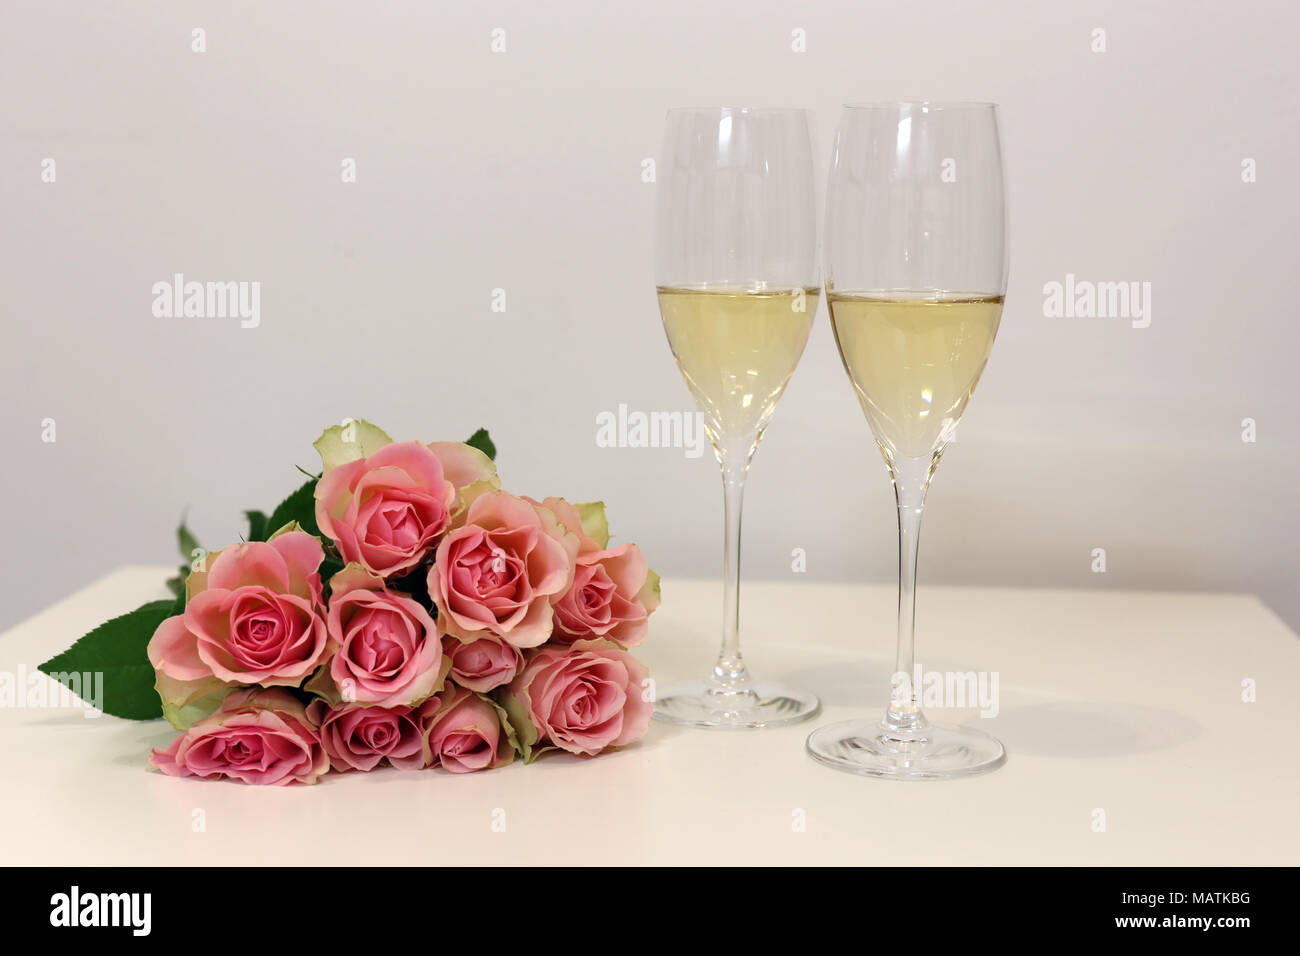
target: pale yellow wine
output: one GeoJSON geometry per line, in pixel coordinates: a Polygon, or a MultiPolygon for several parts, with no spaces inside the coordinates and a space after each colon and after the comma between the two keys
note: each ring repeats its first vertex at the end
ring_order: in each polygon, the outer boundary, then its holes
{"type": "Polygon", "coordinates": [[[1003,296],[938,292],[845,294],[829,291],[828,302],[833,328],[843,363],[886,459],[930,457],[940,445],[946,443],[961,417],[989,357],[1002,312],[1003,296]]]}
{"type": "Polygon", "coordinates": [[[720,289],[699,290],[659,287],[658,296],[662,319],[676,362],[702,413],[715,442],[753,439],[756,445],[807,344],[818,301],[818,289],[720,289]]]}

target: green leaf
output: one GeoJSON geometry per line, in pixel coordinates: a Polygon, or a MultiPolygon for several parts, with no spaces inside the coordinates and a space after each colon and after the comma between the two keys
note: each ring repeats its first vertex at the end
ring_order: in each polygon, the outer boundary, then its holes
{"type": "Polygon", "coordinates": [[[267,537],[269,520],[267,515],[259,510],[250,510],[243,512],[249,523],[248,541],[265,541],[267,537]]]}
{"type": "Polygon", "coordinates": [[[322,581],[327,582],[331,580],[334,575],[343,570],[345,566],[342,560],[332,555],[327,553],[324,558],[318,570],[321,577],[322,581]]]}
{"type": "Polygon", "coordinates": [[[178,569],[178,574],[166,580],[165,584],[175,597],[171,613],[171,617],[183,613],[187,598],[186,583],[191,570],[190,565],[182,564],[178,569]]]}
{"type": "Polygon", "coordinates": [[[495,444],[493,443],[487,430],[483,428],[480,428],[464,443],[482,452],[490,459],[495,460],[497,452],[495,444]]]}
{"type": "Polygon", "coordinates": [[[265,531],[272,534],[291,522],[296,521],[303,530],[313,535],[319,536],[320,532],[316,521],[314,491],[317,480],[313,478],[303,484],[277,506],[266,521],[265,531]]]}
{"type": "Polygon", "coordinates": [[[202,548],[193,534],[187,526],[186,520],[183,516],[177,530],[177,540],[181,557],[187,562],[194,558],[194,552],[202,548]]]}
{"type": "MultiPolygon", "coordinates": [[[[182,574],[178,574],[166,580],[165,584],[174,597],[183,599],[185,592],[185,582],[182,574]]],[[[188,572],[188,567],[183,570],[188,572]]]]}
{"type": "Polygon", "coordinates": [[[148,603],[133,611],[102,624],[85,635],[68,649],[39,665],[39,670],[69,687],[72,674],[103,674],[103,701],[99,702],[104,713],[123,718],[141,720],[162,717],[161,703],[154,688],[155,672],[147,656],[147,646],[159,624],[172,613],[174,602],[171,598],[148,603]]]}

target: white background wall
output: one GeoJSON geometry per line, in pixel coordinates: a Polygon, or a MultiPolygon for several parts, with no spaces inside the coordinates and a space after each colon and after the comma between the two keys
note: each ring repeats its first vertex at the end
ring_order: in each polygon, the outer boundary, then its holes
{"type": "MultiPolygon", "coordinates": [[[[0,26],[0,389],[1,627],[122,563],[172,561],[172,529],[184,508],[206,545],[235,539],[243,507],[271,508],[317,460],[310,444],[324,425],[350,415],[370,418],[400,438],[455,439],[488,425],[510,490],[608,500],[615,535],[636,538],[665,575],[717,575],[720,558],[720,491],[712,457],[689,460],[678,450],[598,449],[594,419],[601,410],[690,408],[658,321],[650,263],[654,185],[641,182],[641,159],[658,154],[664,109],[690,103],[812,106],[823,174],[841,101],[909,98],[990,99],[1002,102],[1013,236],[1008,307],[989,368],[931,494],[922,551],[922,582],[1256,591],[1297,627],[1297,300],[1298,11],[1284,2],[1003,3],[746,2],[236,3],[6,1],[0,26]],[[199,280],[260,280],[262,326],[243,331],[235,320],[155,319],[150,286],[177,271],[199,280]],[[1153,323],[1043,317],[1043,284],[1065,277],[1153,283],[1153,323]],[[340,183],[340,162],[355,156],[359,182],[340,183]],[[191,28],[207,29],[207,53],[191,53],[191,28]],[[489,52],[492,28],[506,29],[507,53],[489,52]],[[57,160],[57,183],[40,182],[43,158],[57,160]],[[488,308],[495,287],[508,290],[504,315],[488,308]],[[1258,442],[1240,440],[1244,417],[1257,419],[1258,442]],[[41,443],[42,419],[57,420],[57,442],[41,443]],[[1107,549],[1108,572],[1089,570],[1096,547],[1107,549]],[[1257,160],[1258,182],[1241,182],[1245,157],[1257,160]],[[806,30],[807,52],[791,51],[792,30],[806,30]],[[1091,52],[1096,27],[1106,30],[1106,53],[1091,52]]],[[[824,313],[755,463],[747,506],[745,567],[750,578],[791,576],[791,549],[807,549],[809,579],[892,580],[896,560],[889,484],[839,363],[824,313]]]]}

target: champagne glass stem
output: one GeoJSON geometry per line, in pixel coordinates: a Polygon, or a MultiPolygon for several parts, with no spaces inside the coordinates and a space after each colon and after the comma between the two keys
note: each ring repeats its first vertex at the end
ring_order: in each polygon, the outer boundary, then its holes
{"type": "Polygon", "coordinates": [[[899,545],[899,590],[896,664],[889,706],[883,724],[890,730],[904,731],[921,730],[928,724],[920,709],[914,680],[915,662],[915,621],[916,587],[920,529],[926,495],[933,472],[933,459],[899,459],[891,467],[898,511],[899,545]]]}
{"type": "Polygon", "coordinates": [[[749,677],[739,648],[739,604],[742,515],[744,490],[749,462],[737,465],[732,455],[722,451],[719,456],[722,471],[724,504],[724,572],[723,639],[718,659],[713,668],[712,682],[719,691],[726,693],[742,692],[748,689],[749,677]]]}

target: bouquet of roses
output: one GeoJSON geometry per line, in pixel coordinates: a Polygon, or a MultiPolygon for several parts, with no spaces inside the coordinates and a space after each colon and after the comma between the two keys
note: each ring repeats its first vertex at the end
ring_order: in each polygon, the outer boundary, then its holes
{"type": "Polygon", "coordinates": [[[323,773],[392,767],[466,772],[503,766],[519,755],[528,763],[550,748],[588,756],[637,740],[647,729],[653,700],[646,668],[627,651],[646,637],[649,615],[659,603],[659,581],[634,543],[610,548],[603,503],[573,504],[559,497],[539,501],[502,491],[488,434],[481,430],[467,442],[397,442],[369,422],[349,420],[326,430],[316,444],[324,467],[270,515],[250,511],[248,540],[206,553],[181,524],[181,550],[193,559],[170,584],[177,598],[150,604],[100,627],[40,668],[55,677],[93,664],[106,671],[104,712],[139,718],[165,716],[181,733],[168,748],[153,750],[149,763],[170,776],[224,777],[255,784],[315,783],[323,773]]]}

